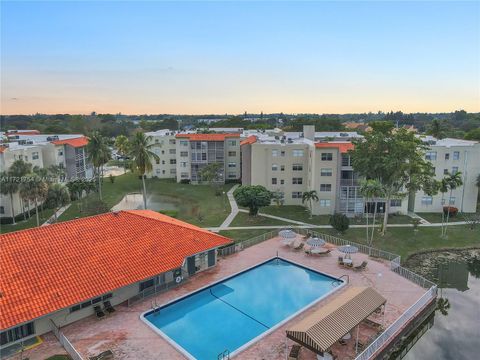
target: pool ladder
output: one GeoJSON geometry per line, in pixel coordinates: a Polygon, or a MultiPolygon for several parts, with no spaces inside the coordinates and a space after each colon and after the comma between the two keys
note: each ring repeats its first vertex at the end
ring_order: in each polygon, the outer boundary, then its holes
{"type": "Polygon", "coordinates": [[[218,354],[217,359],[218,360],[229,360],[230,358],[230,351],[227,349],[222,352],[218,354]]]}
{"type": "Polygon", "coordinates": [[[346,277],[346,282],[348,285],[349,281],[349,275],[345,274],[336,279],[331,282],[332,286],[336,284],[341,284],[341,281],[340,280],[344,277],[346,277]]]}

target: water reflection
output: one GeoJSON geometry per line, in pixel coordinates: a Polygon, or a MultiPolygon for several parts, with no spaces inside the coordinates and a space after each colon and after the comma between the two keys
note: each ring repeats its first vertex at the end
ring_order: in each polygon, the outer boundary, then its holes
{"type": "MultiPolygon", "coordinates": [[[[437,276],[439,287],[439,299],[435,316],[435,324],[432,328],[428,327],[424,332],[421,324],[418,331],[422,336],[417,336],[406,344],[406,348],[413,346],[410,351],[406,354],[405,359],[412,360],[428,360],[473,359],[478,358],[480,331],[480,260],[477,256],[467,262],[453,260],[440,264],[437,268],[437,276]]],[[[400,355],[392,358],[402,358],[405,352],[400,355]]],[[[433,325],[433,318],[430,323],[433,325]]]]}

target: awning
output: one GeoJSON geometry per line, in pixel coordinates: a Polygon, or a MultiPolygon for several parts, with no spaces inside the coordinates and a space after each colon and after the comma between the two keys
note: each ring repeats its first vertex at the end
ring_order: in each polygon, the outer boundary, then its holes
{"type": "Polygon", "coordinates": [[[386,303],[386,299],[371,287],[351,287],[330,302],[309,316],[299,322],[286,331],[288,338],[318,353],[323,353],[381,306],[386,303]]]}

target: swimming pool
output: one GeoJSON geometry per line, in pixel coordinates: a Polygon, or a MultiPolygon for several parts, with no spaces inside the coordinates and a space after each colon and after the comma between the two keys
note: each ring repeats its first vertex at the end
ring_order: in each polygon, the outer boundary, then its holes
{"type": "Polygon", "coordinates": [[[342,285],[343,281],[279,258],[275,258],[176,300],[165,305],[155,312],[147,311],[141,317],[149,326],[175,346],[178,350],[191,359],[206,360],[217,359],[217,355],[227,350],[233,355],[305,309],[317,302],[342,285]]]}

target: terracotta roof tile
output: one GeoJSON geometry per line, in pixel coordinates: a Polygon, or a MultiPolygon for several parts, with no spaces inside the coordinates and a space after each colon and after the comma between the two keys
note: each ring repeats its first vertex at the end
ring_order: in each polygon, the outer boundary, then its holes
{"type": "Polygon", "coordinates": [[[350,142],[325,142],[321,143],[316,143],[315,146],[317,148],[335,148],[339,149],[340,153],[347,153],[349,149],[350,150],[354,149],[354,145],[350,142]]]}
{"type": "Polygon", "coordinates": [[[112,212],[90,217],[0,235],[0,314],[0,329],[5,329],[81,302],[97,296],[181,266],[185,258],[200,252],[230,243],[229,239],[192,225],[149,210],[134,210],[128,211],[112,212]]]}
{"type": "Polygon", "coordinates": [[[248,137],[242,141],[241,141],[240,145],[244,145],[251,144],[255,143],[257,141],[257,137],[254,135],[252,135],[248,137]]]}
{"type": "Polygon", "coordinates": [[[216,133],[214,134],[177,134],[176,137],[179,138],[188,138],[189,140],[196,141],[225,141],[226,138],[239,138],[241,134],[228,133],[222,134],[216,133]]]}
{"type": "Polygon", "coordinates": [[[88,143],[88,138],[84,136],[82,137],[75,138],[60,140],[55,140],[51,142],[55,145],[65,145],[65,144],[76,148],[86,146],[88,143]]]}

